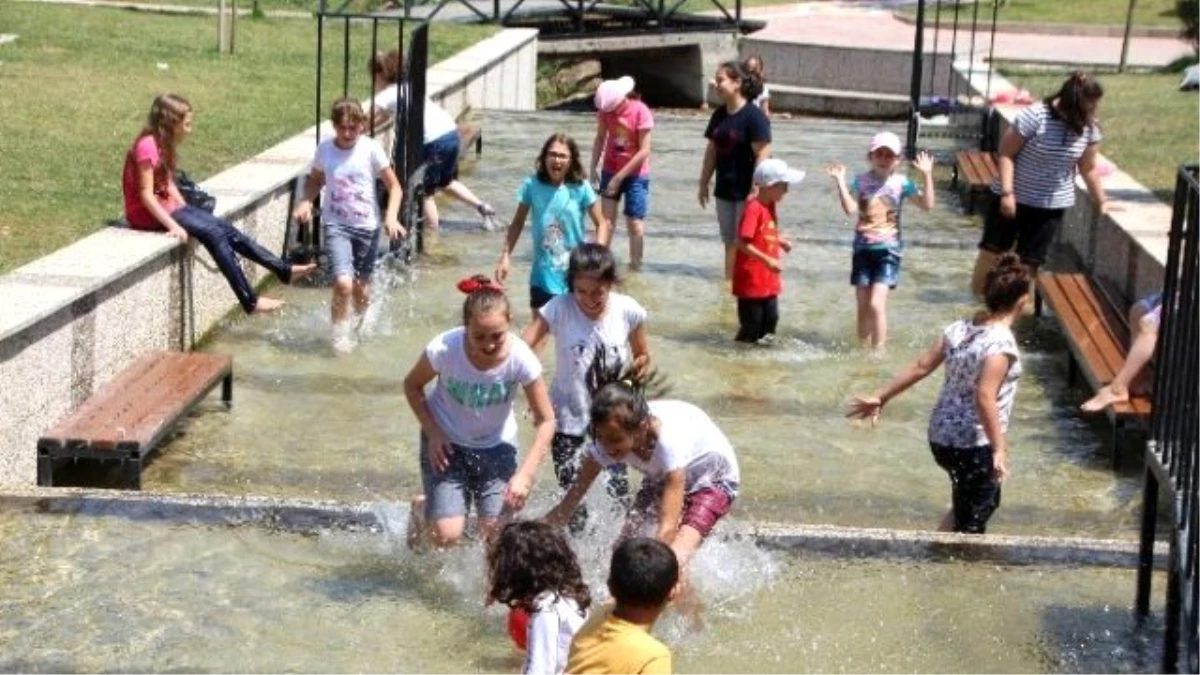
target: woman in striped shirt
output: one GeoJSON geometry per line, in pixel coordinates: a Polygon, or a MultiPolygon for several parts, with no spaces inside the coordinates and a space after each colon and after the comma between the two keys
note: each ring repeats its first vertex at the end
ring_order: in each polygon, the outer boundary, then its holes
{"type": "Polygon", "coordinates": [[[1075,172],[1080,173],[1100,213],[1107,213],[1107,201],[1097,168],[1101,133],[1094,116],[1103,93],[1100,83],[1077,71],[1065,81],[1057,94],[1019,112],[1001,139],[998,154],[999,180],[991,185],[995,198],[987,216],[972,281],[972,291],[982,297],[986,279],[1001,254],[1014,249],[1034,274],[1043,263],[1067,208],[1075,204],[1075,172]]]}

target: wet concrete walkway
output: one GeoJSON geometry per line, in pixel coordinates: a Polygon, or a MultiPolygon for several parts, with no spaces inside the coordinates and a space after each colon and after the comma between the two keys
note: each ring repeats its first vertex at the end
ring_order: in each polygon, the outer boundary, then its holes
{"type": "MultiPolygon", "coordinates": [[[[839,2],[815,2],[747,8],[743,10],[745,18],[767,20],[767,28],[754,33],[754,37],[805,44],[884,49],[912,50],[915,27],[895,17],[892,9],[900,3],[839,2]]],[[[998,32],[995,36],[995,60],[1050,64],[1076,64],[1086,66],[1115,65],[1119,62],[1122,38],[1112,37],[998,32]]],[[[1131,41],[1128,64],[1139,67],[1162,67],[1191,52],[1186,44],[1175,38],[1135,37],[1131,41]]],[[[989,44],[986,33],[980,32],[975,47],[977,58],[987,59],[989,44]]],[[[937,51],[950,53],[950,31],[943,27],[937,51]]],[[[956,51],[965,56],[971,47],[960,26],[959,40],[956,51]]],[[[932,51],[934,31],[926,30],[926,51],[932,51]]]]}

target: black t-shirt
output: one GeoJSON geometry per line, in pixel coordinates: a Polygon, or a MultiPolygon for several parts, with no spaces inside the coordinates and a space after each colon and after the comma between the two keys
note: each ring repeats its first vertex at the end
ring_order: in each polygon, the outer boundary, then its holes
{"type": "Polygon", "coordinates": [[[771,139],[770,122],[764,113],[753,103],[747,103],[731,116],[724,105],[718,107],[712,114],[704,135],[713,142],[716,153],[715,170],[716,182],[714,194],[717,198],[733,201],[742,201],[750,194],[756,157],[751,143],[769,143],[771,139]]]}

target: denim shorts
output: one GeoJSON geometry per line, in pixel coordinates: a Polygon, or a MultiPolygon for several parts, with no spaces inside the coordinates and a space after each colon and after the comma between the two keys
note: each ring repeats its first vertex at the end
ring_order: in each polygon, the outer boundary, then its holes
{"type": "MultiPolygon", "coordinates": [[[[619,187],[615,199],[620,200],[623,195],[625,200],[623,214],[628,218],[641,220],[646,218],[648,212],[650,176],[646,175],[625,178],[619,187]]],[[[600,194],[606,198],[605,191],[614,174],[602,171],[600,183],[600,194]]]]}
{"type": "Polygon", "coordinates": [[[424,145],[422,151],[426,169],[424,180],[425,191],[427,196],[431,196],[439,189],[445,187],[457,178],[457,170],[459,150],[459,141],[457,129],[435,139],[424,145]]]}
{"type": "Polygon", "coordinates": [[[726,244],[734,244],[737,240],[737,234],[745,207],[745,200],[736,201],[714,198],[715,206],[721,239],[726,244]]]}
{"type": "Polygon", "coordinates": [[[330,272],[335,277],[352,276],[361,281],[369,280],[375,267],[378,255],[379,243],[379,230],[354,227],[333,223],[325,223],[325,245],[329,255],[330,272]]]}
{"type": "Polygon", "coordinates": [[[434,472],[429,456],[428,439],[421,433],[420,444],[420,463],[422,482],[426,499],[426,517],[429,521],[466,515],[473,502],[478,518],[496,518],[501,515],[506,487],[516,470],[516,447],[505,443],[486,448],[470,448],[453,444],[450,465],[441,473],[434,472]]]}
{"type": "Polygon", "coordinates": [[[868,287],[877,283],[885,284],[890,288],[894,289],[898,284],[901,259],[901,252],[898,246],[883,248],[871,248],[855,249],[852,260],[852,270],[850,278],[850,284],[857,287],[868,287]]]}

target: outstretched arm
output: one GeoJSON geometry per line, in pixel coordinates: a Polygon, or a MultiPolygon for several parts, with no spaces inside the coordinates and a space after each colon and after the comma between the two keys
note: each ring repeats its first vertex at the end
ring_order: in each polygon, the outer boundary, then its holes
{"type": "Polygon", "coordinates": [[[589,454],[584,456],[579,473],[575,482],[555,507],[543,517],[544,521],[557,527],[562,527],[566,525],[583,500],[589,488],[599,474],[602,468],[598,462],[589,454]]]}
{"type": "Polygon", "coordinates": [[[944,361],[944,336],[940,336],[914,364],[897,376],[883,389],[869,396],[856,396],[846,417],[869,419],[873,425],[877,422],[883,407],[886,403],[935,371],[944,361]]]}

